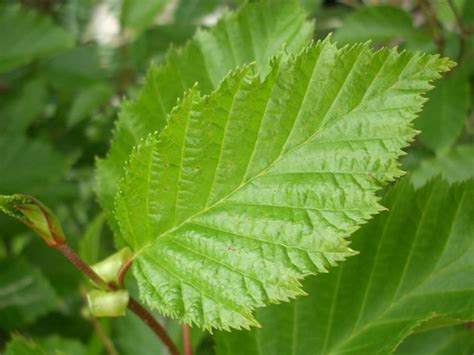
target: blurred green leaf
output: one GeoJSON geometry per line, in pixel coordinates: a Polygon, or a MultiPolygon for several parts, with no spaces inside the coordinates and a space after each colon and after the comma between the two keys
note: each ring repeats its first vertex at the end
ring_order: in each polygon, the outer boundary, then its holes
{"type": "Polygon", "coordinates": [[[448,327],[420,333],[412,335],[405,339],[400,346],[395,352],[396,355],[419,355],[423,354],[436,355],[472,355],[474,352],[474,329],[470,329],[464,325],[458,325],[460,326],[448,327]]]}
{"type": "Polygon", "coordinates": [[[429,99],[419,117],[415,122],[416,128],[422,130],[419,138],[427,147],[434,151],[440,151],[445,149],[452,145],[458,138],[462,131],[467,117],[470,100],[470,92],[469,79],[465,76],[453,71],[452,75],[448,75],[442,80],[438,82],[434,90],[427,94],[429,99]]]}
{"type": "Polygon", "coordinates": [[[123,3],[121,13],[121,22],[124,27],[132,30],[135,32],[139,32],[149,27],[164,8],[168,2],[167,0],[124,0],[123,3]]]}
{"type": "Polygon", "coordinates": [[[55,292],[49,282],[38,269],[21,259],[5,259],[0,261],[0,328],[8,331],[31,323],[40,317],[57,308],[59,302],[55,292]]]}
{"type": "Polygon", "coordinates": [[[409,14],[400,8],[382,5],[384,6],[368,6],[360,7],[345,18],[344,25],[337,30],[334,36],[334,40],[342,44],[349,43],[364,42],[370,40],[377,43],[385,43],[397,39],[405,39],[414,34],[415,30],[413,26],[413,21],[409,14]]]}
{"type": "Polygon", "coordinates": [[[0,182],[0,194],[12,194],[20,192],[26,194],[30,194],[48,202],[48,193],[50,188],[55,184],[62,179],[65,172],[69,165],[67,159],[53,149],[49,144],[36,140],[28,140],[23,137],[10,137],[0,136],[0,169],[1,173],[0,182]]]}
{"type": "Polygon", "coordinates": [[[86,355],[86,351],[83,345],[79,341],[70,339],[62,338],[58,336],[52,336],[37,340],[28,339],[19,335],[14,335],[11,341],[7,344],[7,348],[4,355],[86,355]]]}
{"type": "Polygon", "coordinates": [[[71,35],[58,26],[54,25],[50,18],[33,10],[24,8],[18,5],[0,5],[0,33],[3,34],[0,38],[0,73],[8,71],[22,65],[26,64],[34,59],[51,55],[71,47],[73,43],[73,39],[71,35]]]}
{"type": "Polygon", "coordinates": [[[454,23],[456,22],[456,18],[455,14],[452,9],[450,2],[457,10],[460,15],[466,3],[473,1],[471,0],[449,0],[441,1],[437,1],[433,1],[433,6],[437,12],[435,14],[438,21],[439,21],[446,27],[455,27],[454,23]]]}
{"type": "Polygon", "coordinates": [[[46,355],[39,345],[32,340],[19,335],[14,334],[11,341],[7,345],[7,347],[5,351],[5,355],[46,355]]]}
{"type": "Polygon", "coordinates": [[[45,80],[41,78],[33,78],[18,89],[4,97],[0,96],[0,132],[4,132],[8,134],[18,134],[23,133],[36,118],[40,117],[45,108],[48,93],[45,80]]]}
{"type": "Polygon", "coordinates": [[[38,344],[43,350],[46,354],[51,355],[86,355],[86,351],[84,345],[79,341],[74,339],[70,339],[64,338],[55,335],[44,338],[36,340],[38,344]]]}
{"type": "Polygon", "coordinates": [[[181,45],[193,35],[197,26],[189,23],[177,23],[179,24],[162,25],[154,27],[144,32],[128,45],[129,47],[128,54],[131,65],[139,70],[146,69],[150,63],[161,63],[165,58],[166,51],[172,46],[181,45]]]}
{"type": "Polygon", "coordinates": [[[465,25],[466,24],[470,26],[474,25],[474,1],[468,0],[464,0],[464,5],[462,9],[462,14],[465,25]]]}
{"type": "Polygon", "coordinates": [[[83,277],[72,264],[71,264],[59,253],[56,250],[46,247],[42,241],[37,238],[33,238],[31,241],[30,239],[21,254],[21,257],[23,257],[40,270],[43,275],[52,283],[57,294],[63,299],[70,302],[72,297],[79,297],[78,293],[79,285],[83,277]]]}
{"type": "Polygon", "coordinates": [[[94,111],[110,100],[113,93],[113,90],[111,86],[105,83],[99,83],[89,87],[83,87],[79,93],[75,98],[72,104],[68,117],[67,126],[71,127],[90,117],[94,111]]]}
{"type": "MultiPolygon", "coordinates": [[[[304,287],[309,296],[285,305],[278,305],[259,311],[258,318],[262,325],[261,329],[250,332],[218,333],[217,338],[217,355],[270,354],[274,355],[299,354],[311,355],[328,354],[389,354],[421,323],[444,315],[456,319],[459,324],[474,318],[474,285],[472,281],[474,270],[474,209],[474,181],[450,187],[446,182],[437,180],[417,192],[406,179],[389,192],[383,200],[389,211],[381,214],[362,228],[352,237],[353,243],[352,247],[360,252],[359,256],[351,258],[329,274],[317,276],[308,280],[304,287]]],[[[416,354],[432,354],[428,351],[416,354]]]]}
{"type": "Polygon", "coordinates": [[[460,145],[446,152],[440,154],[434,158],[423,160],[418,168],[411,174],[411,180],[416,187],[420,187],[422,186],[431,179],[439,175],[451,183],[463,181],[474,177],[474,145],[460,145]]]}
{"type": "Polygon", "coordinates": [[[95,217],[93,221],[89,224],[83,237],[79,243],[79,253],[82,258],[90,265],[98,262],[100,257],[101,244],[101,240],[103,228],[105,220],[105,215],[101,213],[95,217]]]}
{"type": "Polygon", "coordinates": [[[112,324],[114,331],[114,338],[121,355],[135,355],[137,351],[137,344],[140,344],[140,355],[154,355],[164,353],[165,348],[162,342],[156,336],[140,319],[135,316],[135,314],[129,313],[126,317],[116,318],[112,324]]]}
{"type": "Polygon", "coordinates": [[[50,82],[59,90],[68,92],[73,91],[80,90],[85,86],[90,86],[105,79],[108,73],[102,68],[96,47],[92,46],[84,46],[74,48],[68,51],[55,56],[50,60],[43,64],[42,69],[50,82]]]}

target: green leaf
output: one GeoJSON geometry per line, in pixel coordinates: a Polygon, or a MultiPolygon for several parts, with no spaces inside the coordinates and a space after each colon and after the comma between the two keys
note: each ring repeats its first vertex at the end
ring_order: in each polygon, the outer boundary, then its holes
{"type": "Polygon", "coordinates": [[[0,37],[0,73],[8,71],[25,64],[34,59],[44,57],[59,52],[72,46],[73,42],[73,37],[61,28],[53,24],[50,18],[35,11],[24,8],[18,5],[8,6],[0,5],[0,33],[6,34],[0,37]]]}
{"type": "Polygon", "coordinates": [[[371,40],[375,42],[387,42],[396,39],[406,39],[414,34],[414,29],[411,16],[406,12],[399,8],[390,6],[363,6],[352,12],[345,18],[344,25],[337,30],[335,34],[335,40],[341,43],[353,43],[371,40]]]}
{"type": "Polygon", "coordinates": [[[221,333],[217,336],[217,355],[258,354],[304,354],[308,355],[331,354],[390,354],[419,324],[438,317],[448,316],[462,322],[474,318],[474,286],[472,280],[474,269],[474,224],[473,215],[474,181],[450,187],[445,182],[436,181],[415,192],[407,179],[389,192],[384,201],[390,211],[381,214],[355,234],[353,247],[360,251],[360,255],[345,262],[334,272],[309,279],[304,288],[311,295],[286,306],[275,306],[259,311],[258,318],[263,324],[263,329],[250,332],[221,333]]]}
{"type": "Polygon", "coordinates": [[[410,126],[424,101],[422,94],[432,86],[428,84],[453,64],[438,57],[386,49],[374,52],[366,43],[340,49],[328,40],[309,46],[296,56],[274,58],[270,72],[263,83],[253,64],[230,72],[219,89],[208,96],[200,96],[196,89],[191,90],[172,113],[167,127],[158,135],[152,135],[133,153],[116,202],[116,214],[124,238],[135,251],[134,272],[139,284],[141,297],[147,304],[165,314],[205,328],[240,328],[258,324],[252,316],[252,310],[270,303],[282,302],[303,294],[299,281],[308,274],[326,272],[329,267],[353,254],[346,238],[381,208],[374,193],[383,185],[401,175],[397,158],[416,132],[410,126]]]}
{"type": "Polygon", "coordinates": [[[39,270],[29,264],[25,261],[18,259],[5,259],[0,262],[0,320],[1,318],[0,328],[8,331],[25,325],[30,324],[40,317],[57,308],[58,300],[54,290],[48,281],[39,270]]]}
{"type": "Polygon", "coordinates": [[[454,74],[441,80],[435,89],[428,95],[429,99],[424,110],[420,115],[420,119],[416,121],[416,127],[422,131],[420,139],[426,146],[434,151],[444,150],[454,143],[461,133],[468,115],[469,104],[470,100],[469,79],[467,76],[454,74]]]}
{"type": "Polygon", "coordinates": [[[423,160],[418,168],[412,173],[411,177],[413,184],[417,187],[423,186],[428,181],[434,177],[440,175],[449,182],[458,182],[469,179],[474,177],[474,145],[460,145],[447,152],[439,154],[437,157],[430,159],[423,160]]]}
{"type": "Polygon", "coordinates": [[[256,61],[258,68],[266,68],[270,57],[276,54],[285,43],[289,51],[298,51],[307,43],[313,31],[313,25],[305,20],[305,12],[292,1],[276,0],[244,5],[238,12],[227,14],[211,31],[199,31],[184,49],[171,49],[164,65],[151,67],[144,87],[137,99],[124,104],[116,126],[115,134],[108,157],[104,160],[99,160],[97,167],[98,192],[99,200],[115,232],[119,231],[112,213],[114,197],[123,174],[123,168],[134,146],[149,133],[161,130],[166,124],[168,114],[182,95],[198,81],[202,93],[208,93],[217,87],[228,71],[242,64],[256,61]]]}
{"type": "Polygon", "coordinates": [[[395,354],[400,355],[428,354],[433,355],[472,355],[474,351],[474,330],[462,325],[459,326],[449,327],[412,335],[406,339],[396,351],[395,354]]]}

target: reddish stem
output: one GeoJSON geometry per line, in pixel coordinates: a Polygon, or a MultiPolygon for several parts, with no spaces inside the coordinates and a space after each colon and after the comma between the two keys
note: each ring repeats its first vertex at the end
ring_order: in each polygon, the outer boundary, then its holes
{"type": "Polygon", "coordinates": [[[91,280],[98,286],[103,289],[110,289],[110,286],[86,263],[74,252],[67,243],[63,243],[51,246],[62,253],[71,263],[91,280]]]}
{"type": "MultiPolygon", "coordinates": [[[[176,346],[165,330],[157,320],[137,301],[132,297],[129,298],[128,308],[147,324],[152,331],[160,338],[167,347],[172,355],[179,355],[179,352],[176,346]]],[[[112,290],[116,290],[117,286],[112,284],[108,284],[86,263],[73,251],[67,243],[63,243],[51,246],[60,252],[78,269],[97,285],[103,289],[112,290]]]]}
{"type": "Polygon", "coordinates": [[[183,334],[184,350],[184,354],[187,355],[192,355],[192,345],[190,329],[188,325],[187,324],[183,324],[182,327],[183,334]]]}
{"type": "Polygon", "coordinates": [[[118,283],[119,287],[122,287],[124,285],[125,277],[133,262],[133,259],[130,259],[126,261],[119,270],[118,275],[118,283]]]}

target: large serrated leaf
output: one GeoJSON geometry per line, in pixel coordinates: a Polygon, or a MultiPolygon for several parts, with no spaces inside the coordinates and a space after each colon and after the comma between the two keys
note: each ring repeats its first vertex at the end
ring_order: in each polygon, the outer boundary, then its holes
{"type": "Polygon", "coordinates": [[[306,13],[293,1],[277,0],[244,5],[237,13],[229,13],[210,31],[198,31],[194,38],[182,49],[171,49],[164,64],[159,66],[152,66],[149,72],[143,89],[136,100],[125,103],[121,111],[108,157],[97,164],[97,177],[99,201],[106,212],[108,220],[117,234],[118,230],[112,214],[114,197],[120,180],[123,176],[123,168],[134,146],[149,133],[162,129],[166,123],[168,114],[185,91],[198,82],[201,92],[208,93],[215,89],[230,70],[245,63],[256,62],[259,68],[268,68],[268,59],[274,55],[285,45],[288,51],[298,51],[307,43],[313,32],[313,24],[305,21],[306,13]]]}
{"type": "Polygon", "coordinates": [[[158,135],[152,135],[133,153],[116,202],[116,213],[124,238],[135,251],[134,272],[139,284],[142,300],[163,313],[204,328],[240,328],[258,324],[252,316],[252,310],[270,303],[285,301],[303,293],[299,281],[306,275],[321,272],[352,254],[346,238],[371,216],[381,210],[375,192],[385,183],[401,175],[397,158],[415,133],[410,124],[424,102],[422,94],[431,88],[430,81],[437,78],[453,64],[437,57],[385,49],[375,52],[366,44],[339,49],[327,40],[310,46],[295,57],[274,59],[270,72],[263,83],[252,65],[233,71],[215,92],[203,98],[195,89],[191,90],[172,113],[167,127],[158,135]]]}
{"type": "MultiPolygon", "coordinates": [[[[218,335],[217,355],[260,354],[302,354],[309,355],[332,354],[389,354],[422,323],[425,330],[440,325],[439,319],[449,317],[451,323],[461,323],[474,317],[474,286],[472,278],[474,271],[474,226],[473,215],[474,181],[450,187],[446,182],[436,180],[417,192],[406,178],[383,199],[390,211],[382,213],[360,230],[354,237],[354,247],[360,251],[360,255],[349,260],[329,274],[310,279],[305,285],[310,295],[289,305],[260,310],[257,317],[263,324],[262,330],[247,332],[222,333],[218,335]]],[[[426,349],[415,354],[432,354],[426,349]]]]}

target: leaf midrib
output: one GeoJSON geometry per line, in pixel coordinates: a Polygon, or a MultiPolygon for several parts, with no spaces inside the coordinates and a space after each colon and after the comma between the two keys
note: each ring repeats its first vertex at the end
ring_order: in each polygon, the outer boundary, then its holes
{"type": "MultiPolygon", "coordinates": [[[[356,112],[367,98],[365,94],[363,96],[360,102],[351,111],[346,113],[326,126],[324,126],[324,122],[327,115],[336,101],[347,82],[347,80],[353,72],[354,67],[359,60],[362,53],[368,48],[362,48],[358,54],[339,89],[330,106],[326,111],[324,115],[321,119],[321,126],[311,135],[306,139],[292,148],[285,151],[284,148],[287,142],[283,145],[278,157],[268,166],[259,173],[240,184],[240,185],[211,205],[207,206],[202,210],[188,217],[179,224],[169,229],[143,246],[134,253],[134,259],[144,252],[144,250],[153,245],[157,240],[166,238],[186,224],[190,222],[195,218],[206,213],[210,210],[218,206],[234,194],[255,180],[265,175],[286,156],[291,154],[295,151],[299,149],[324,131],[339,123],[339,122],[352,113],[356,112]]],[[[314,71],[316,71],[316,65],[320,57],[317,58],[314,68],[303,97],[303,102],[309,90],[310,85],[309,84],[313,78],[314,71]]],[[[366,89],[366,93],[369,92],[379,74],[378,72],[374,78],[366,89]]],[[[408,65],[412,61],[412,57],[405,65],[399,74],[400,77],[408,65]]],[[[302,105],[301,105],[295,118],[295,122],[301,111],[302,105]]],[[[388,87],[384,91],[390,90],[392,86],[388,87]]],[[[380,71],[385,64],[385,60],[380,69],[380,71]]],[[[291,131],[287,138],[287,141],[290,136],[291,131]]],[[[155,148],[156,140],[155,142],[153,149],[155,148]]]]}

